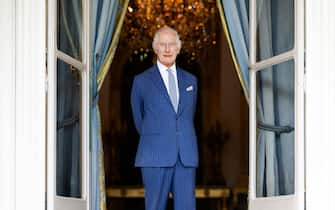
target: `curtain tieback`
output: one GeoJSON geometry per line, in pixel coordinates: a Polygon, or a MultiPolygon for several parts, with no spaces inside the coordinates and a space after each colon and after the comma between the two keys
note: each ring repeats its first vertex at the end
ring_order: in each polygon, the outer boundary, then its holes
{"type": "Polygon", "coordinates": [[[76,115],[72,117],[61,121],[57,123],[57,129],[63,128],[69,126],[73,125],[77,122],[79,121],[79,114],[76,114],[76,115]]]}
{"type": "Polygon", "coordinates": [[[90,105],[92,105],[92,107],[97,105],[99,100],[99,94],[97,93],[93,95],[93,98],[92,103],[94,103],[90,105]]]}
{"type": "Polygon", "coordinates": [[[257,125],[258,128],[262,130],[274,132],[277,134],[285,133],[289,133],[293,131],[294,131],[294,127],[288,125],[286,126],[282,126],[270,125],[259,121],[257,125]]]}

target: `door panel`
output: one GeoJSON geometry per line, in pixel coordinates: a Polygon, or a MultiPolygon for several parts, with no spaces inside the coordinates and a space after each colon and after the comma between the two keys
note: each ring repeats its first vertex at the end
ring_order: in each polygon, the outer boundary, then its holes
{"type": "Polygon", "coordinates": [[[48,101],[47,107],[48,113],[47,118],[48,145],[47,168],[48,186],[47,190],[48,198],[48,210],[89,210],[89,204],[89,129],[89,68],[90,64],[89,53],[89,22],[90,0],[74,0],[70,1],[60,0],[50,0],[48,3],[48,56],[47,67],[48,89],[47,93],[48,101]]]}
{"type": "Polygon", "coordinates": [[[257,14],[256,25],[257,48],[256,55],[257,61],[261,61],[281,54],[291,50],[294,48],[295,26],[295,7],[294,0],[257,0],[257,14]]]}
{"type": "Polygon", "coordinates": [[[250,65],[249,69],[250,75],[250,113],[249,182],[249,210],[304,210],[304,204],[304,84],[304,0],[250,0],[250,36],[249,57],[250,65]]]}

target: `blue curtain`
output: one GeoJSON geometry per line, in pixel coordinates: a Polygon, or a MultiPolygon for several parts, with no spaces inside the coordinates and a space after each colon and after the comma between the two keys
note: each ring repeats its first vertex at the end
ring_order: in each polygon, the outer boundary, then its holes
{"type": "MultiPolygon", "coordinates": [[[[257,182],[256,191],[258,197],[265,196],[283,195],[292,194],[294,191],[294,61],[289,61],[257,73],[258,78],[257,83],[258,137],[257,144],[257,182]]],[[[257,0],[257,19],[258,33],[257,42],[258,46],[257,55],[258,60],[262,60],[287,51],[293,47],[294,37],[293,33],[294,29],[294,19],[293,0],[257,0]]],[[[248,0],[220,0],[224,10],[224,14],[229,30],[229,37],[232,42],[234,53],[238,61],[243,80],[247,90],[249,90],[248,60],[249,36],[248,24],[249,10],[248,0]]]]}
{"type": "Polygon", "coordinates": [[[92,42],[93,44],[91,52],[92,64],[91,87],[92,102],[91,107],[91,117],[92,121],[91,128],[91,182],[91,203],[90,210],[102,210],[106,209],[106,196],[104,170],[103,153],[103,148],[100,130],[100,117],[98,104],[99,92],[98,87],[102,85],[98,83],[98,76],[107,57],[108,52],[110,48],[112,38],[115,34],[117,23],[124,9],[123,1],[115,0],[95,0],[93,3],[93,15],[92,13],[93,23],[92,42]]]}
{"type": "MultiPolygon", "coordinates": [[[[291,60],[261,71],[257,73],[258,109],[258,128],[257,185],[257,196],[265,196],[286,195],[294,193],[294,108],[294,61],[291,60]]],[[[260,60],[274,56],[293,48],[294,42],[294,0],[276,0],[268,1],[258,0],[258,41],[259,45],[258,58],[260,60]]]]}
{"type": "Polygon", "coordinates": [[[248,70],[249,57],[248,53],[249,45],[249,0],[219,0],[219,9],[223,8],[224,13],[223,17],[227,24],[229,32],[228,38],[231,40],[234,50],[233,57],[235,57],[238,63],[238,67],[237,72],[239,76],[241,84],[245,92],[245,97],[246,95],[248,101],[249,94],[248,96],[249,84],[249,68],[248,70]]]}

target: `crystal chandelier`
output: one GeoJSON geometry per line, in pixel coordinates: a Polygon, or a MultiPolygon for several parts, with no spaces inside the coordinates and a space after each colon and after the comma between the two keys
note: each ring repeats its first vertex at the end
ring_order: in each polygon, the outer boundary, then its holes
{"type": "Polygon", "coordinates": [[[193,60],[203,52],[203,48],[209,45],[216,45],[216,27],[215,16],[217,12],[216,4],[215,0],[143,0],[134,0],[129,3],[127,12],[121,35],[122,46],[128,46],[130,53],[140,56],[144,59],[150,51],[152,51],[151,45],[154,34],[156,30],[166,25],[172,27],[179,33],[182,43],[182,48],[181,53],[186,53],[190,60],[193,60]]]}

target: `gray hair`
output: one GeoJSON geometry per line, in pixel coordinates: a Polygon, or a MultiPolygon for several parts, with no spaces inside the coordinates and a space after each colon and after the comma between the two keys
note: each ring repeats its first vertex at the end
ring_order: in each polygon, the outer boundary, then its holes
{"type": "Polygon", "coordinates": [[[158,38],[161,33],[166,32],[174,33],[176,37],[176,41],[178,49],[180,50],[181,48],[181,42],[178,32],[174,29],[170,27],[166,26],[165,26],[161,28],[156,31],[154,36],[153,39],[152,46],[155,51],[157,48],[157,44],[158,38]]]}

